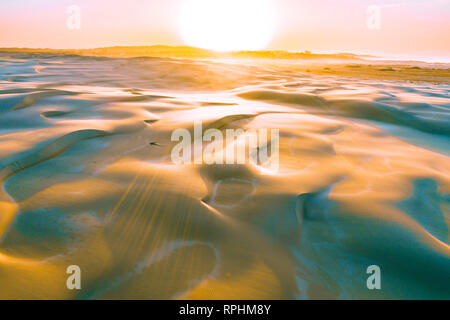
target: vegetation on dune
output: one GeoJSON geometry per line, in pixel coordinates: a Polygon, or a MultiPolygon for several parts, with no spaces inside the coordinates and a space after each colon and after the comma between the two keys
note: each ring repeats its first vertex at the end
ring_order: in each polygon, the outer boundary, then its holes
{"type": "Polygon", "coordinates": [[[246,59],[259,60],[270,65],[272,60],[285,60],[302,62],[294,65],[290,64],[285,67],[289,70],[316,74],[333,75],[347,77],[357,77],[366,79],[395,80],[441,83],[450,83],[450,69],[421,62],[398,62],[375,60],[370,60],[371,56],[362,56],[349,53],[329,54],[315,54],[307,50],[303,52],[290,52],[279,50],[226,52],[217,52],[203,49],[184,46],[172,46],[157,45],[153,46],[122,46],[88,49],[56,49],[14,48],[0,48],[0,52],[11,52],[24,53],[74,55],[99,57],[122,58],[151,57],[158,58],[203,59],[246,59]]]}

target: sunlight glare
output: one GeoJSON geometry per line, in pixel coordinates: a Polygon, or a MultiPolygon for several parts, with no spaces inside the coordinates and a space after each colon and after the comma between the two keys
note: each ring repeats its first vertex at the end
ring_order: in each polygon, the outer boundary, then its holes
{"type": "Polygon", "coordinates": [[[272,0],[185,0],[180,7],[178,19],[178,25],[180,34],[184,42],[190,46],[219,51],[261,50],[265,48],[271,41],[275,31],[275,10],[272,0]]]}

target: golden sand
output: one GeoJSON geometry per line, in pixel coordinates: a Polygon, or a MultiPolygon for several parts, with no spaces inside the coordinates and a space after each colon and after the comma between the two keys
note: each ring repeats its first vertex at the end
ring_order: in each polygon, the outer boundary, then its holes
{"type": "Polygon", "coordinates": [[[419,69],[385,78],[369,72],[376,67],[348,68],[341,64],[323,73],[323,67],[274,60],[269,63],[155,58],[107,58],[67,55],[0,52],[0,268],[0,298],[32,299],[304,299],[449,298],[450,269],[449,226],[450,221],[449,98],[448,75],[419,69]],[[279,172],[267,172],[256,164],[234,165],[174,165],[171,160],[171,132],[182,127],[191,131],[195,120],[201,120],[206,128],[280,129],[279,172]],[[366,267],[379,264],[383,273],[383,290],[376,292],[366,289],[366,267]],[[82,269],[82,291],[66,289],[66,267],[77,264],[82,269]],[[420,72],[429,72],[427,82],[405,81],[420,79],[420,72]]]}

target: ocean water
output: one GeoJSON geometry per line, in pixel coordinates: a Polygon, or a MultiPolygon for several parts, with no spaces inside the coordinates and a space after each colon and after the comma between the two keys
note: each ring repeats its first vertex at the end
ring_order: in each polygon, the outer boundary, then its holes
{"type": "Polygon", "coordinates": [[[0,52],[0,259],[0,298],[17,299],[414,299],[450,299],[450,259],[449,236],[450,214],[450,84],[354,78],[298,72],[287,63],[236,62],[150,58],[108,58],[0,52]],[[194,121],[202,121],[205,128],[228,129],[279,129],[279,169],[269,172],[256,163],[232,164],[174,164],[170,155],[176,143],[170,140],[175,129],[193,131],[194,121]],[[67,266],[78,265],[81,271],[81,290],[67,290],[67,266]],[[379,266],[381,289],[368,289],[369,266],[379,266]]]}

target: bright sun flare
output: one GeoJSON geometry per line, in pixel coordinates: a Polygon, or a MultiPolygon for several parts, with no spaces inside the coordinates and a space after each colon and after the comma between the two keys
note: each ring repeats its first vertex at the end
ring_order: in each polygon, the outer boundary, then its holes
{"type": "Polygon", "coordinates": [[[220,51],[258,50],[263,49],[268,45],[272,38],[275,31],[275,19],[274,8],[272,0],[185,0],[181,6],[178,19],[178,25],[180,34],[184,42],[190,46],[220,51]]]}

